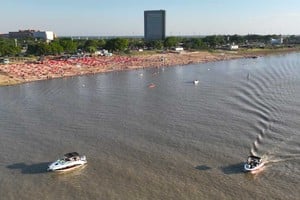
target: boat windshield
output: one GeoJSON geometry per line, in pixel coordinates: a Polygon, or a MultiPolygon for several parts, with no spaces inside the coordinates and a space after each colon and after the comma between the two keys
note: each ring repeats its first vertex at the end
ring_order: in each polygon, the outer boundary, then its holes
{"type": "Polygon", "coordinates": [[[76,156],[72,157],[65,157],[64,160],[67,161],[76,161],[80,160],[80,157],[79,156],[76,156]]]}
{"type": "Polygon", "coordinates": [[[78,156],[80,155],[76,152],[70,152],[72,153],[68,153],[64,155],[65,157],[69,158],[77,156],[78,156]]]}
{"type": "Polygon", "coordinates": [[[247,162],[247,163],[251,165],[255,165],[255,166],[259,164],[261,162],[261,158],[256,156],[249,156],[247,162]]]}

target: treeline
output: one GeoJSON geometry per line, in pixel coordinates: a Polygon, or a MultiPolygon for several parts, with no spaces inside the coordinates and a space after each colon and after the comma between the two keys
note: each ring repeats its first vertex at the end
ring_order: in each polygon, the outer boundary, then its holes
{"type": "Polygon", "coordinates": [[[11,56],[18,55],[21,51],[21,47],[18,45],[17,45],[15,40],[11,39],[6,39],[0,38],[0,56],[11,56]]]}
{"type": "MultiPolygon", "coordinates": [[[[271,39],[277,39],[282,37],[279,35],[247,35],[243,36],[239,35],[211,35],[213,36],[199,37],[168,37],[164,40],[148,41],[138,38],[131,38],[95,39],[84,40],[82,39],[62,38],[58,38],[53,41],[48,43],[42,40],[26,39],[18,40],[14,39],[0,38],[0,56],[34,55],[38,56],[43,55],[60,55],[64,53],[69,54],[74,54],[79,52],[90,53],[96,52],[97,50],[106,49],[112,52],[117,52],[128,53],[133,50],[143,49],[156,50],[165,50],[180,46],[190,50],[195,50],[214,49],[227,44],[238,44],[240,45],[258,43],[269,44],[271,39]]],[[[300,36],[293,36],[284,37],[284,44],[300,44],[300,36]]]]}

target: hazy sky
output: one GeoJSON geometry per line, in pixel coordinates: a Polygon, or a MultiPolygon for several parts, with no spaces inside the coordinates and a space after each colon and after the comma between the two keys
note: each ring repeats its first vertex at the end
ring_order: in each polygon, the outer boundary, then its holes
{"type": "Polygon", "coordinates": [[[54,31],[59,36],[90,36],[113,35],[121,36],[124,35],[144,35],[144,10],[157,10],[162,9],[166,10],[166,31],[167,35],[200,35],[225,34],[300,34],[300,0],[46,0],[0,0],[0,33],[6,33],[10,31],[17,31],[20,29],[29,29],[54,31]]]}

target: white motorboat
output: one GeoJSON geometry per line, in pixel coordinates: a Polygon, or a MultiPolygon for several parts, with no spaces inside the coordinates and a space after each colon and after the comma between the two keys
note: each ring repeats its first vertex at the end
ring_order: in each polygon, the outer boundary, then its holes
{"type": "Polygon", "coordinates": [[[264,166],[264,163],[260,157],[256,156],[249,156],[246,163],[244,164],[244,168],[246,172],[254,172],[260,169],[264,166]]]}
{"type": "Polygon", "coordinates": [[[193,82],[196,86],[199,82],[199,80],[194,80],[193,82]]]}
{"type": "Polygon", "coordinates": [[[81,156],[76,152],[73,152],[65,154],[63,158],[57,160],[49,165],[47,170],[50,171],[60,171],[62,172],[72,170],[80,167],[86,164],[87,162],[86,156],[81,156]]]}

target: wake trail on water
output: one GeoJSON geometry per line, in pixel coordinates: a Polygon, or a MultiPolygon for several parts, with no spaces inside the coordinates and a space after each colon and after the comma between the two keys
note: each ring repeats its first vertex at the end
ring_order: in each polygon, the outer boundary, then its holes
{"type": "Polygon", "coordinates": [[[296,160],[300,159],[300,154],[293,154],[289,155],[281,155],[279,158],[278,155],[268,155],[270,156],[263,155],[262,159],[263,159],[266,164],[269,163],[275,163],[288,161],[292,160],[296,160]]]}
{"type": "Polygon", "coordinates": [[[299,159],[299,153],[291,154],[287,153],[280,155],[280,151],[285,150],[288,143],[298,136],[289,126],[285,121],[286,111],[285,113],[284,108],[290,106],[288,100],[290,101],[296,98],[296,92],[295,79],[297,67],[300,63],[294,61],[291,63],[285,63],[281,62],[275,64],[271,62],[268,63],[269,67],[265,67],[259,73],[251,73],[251,79],[249,73],[245,77],[236,87],[231,97],[234,103],[230,104],[234,109],[238,109],[238,111],[247,113],[247,115],[252,115],[257,121],[257,123],[248,125],[256,132],[255,140],[252,143],[249,153],[255,156],[261,156],[266,163],[271,163],[282,162],[295,159],[299,159]]]}

